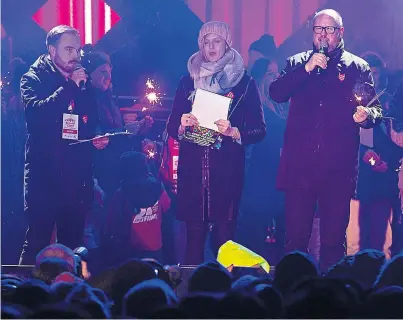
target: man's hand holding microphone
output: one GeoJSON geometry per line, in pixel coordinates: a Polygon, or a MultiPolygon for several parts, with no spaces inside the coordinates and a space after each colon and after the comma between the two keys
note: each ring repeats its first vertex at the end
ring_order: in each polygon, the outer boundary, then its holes
{"type": "Polygon", "coordinates": [[[77,63],[70,77],[76,84],[80,89],[81,90],[85,90],[85,85],[88,79],[88,76],[85,70],[81,65],[80,63],[77,63]]]}
{"type": "Polygon", "coordinates": [[[317,74],[320,74],[321,70],[322,69],[326,69],[327,67],[327,63],[329,59],[329,57],[327,57],[328,49],[328,45],[327,41],[323,40],[320,43],[319,52],[317,52],[313,54],[305,65],[305,69],[308,73],[312,72],[317,66],[317,74]]]}

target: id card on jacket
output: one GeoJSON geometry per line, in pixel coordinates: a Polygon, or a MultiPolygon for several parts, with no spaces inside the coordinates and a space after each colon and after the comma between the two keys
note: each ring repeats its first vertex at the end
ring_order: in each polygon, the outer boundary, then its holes
{"type": "Polygon", "coordinates": [[[62,137],[63,139],[74,140],[78,140],[78,126],[79,120],[78,115],[75,114],[65,113],[63,115],[63,120],[62,137]]]}

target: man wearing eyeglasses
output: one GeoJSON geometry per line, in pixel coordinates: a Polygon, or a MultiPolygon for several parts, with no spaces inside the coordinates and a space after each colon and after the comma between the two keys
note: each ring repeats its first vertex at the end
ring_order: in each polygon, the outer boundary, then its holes
{"type": "Polygon", "coordinates": [[[307,251],[315,209],[317,204],[320,216],[321,246],[320,268],[325,271],[345,254],[344,244],[346,228],[348,224],[350,201],[354,194],[357,173],[359,138],[359,127],[370,128],[381,121],[381,110],[377,99],[370,103],[375,94],[372,76],[368,64],[362,59],[344,50],[343,38],[344,30],[342,18],[335,10],[327,9],[317,13],[313,20],[313,49],[293,56],[288,59],[286,67],[281,74],[270,86],[270,95],[273,100],[280,103],[290,100],[290,106],[281,160],[278,174],[277,187],[285,191],[286,199],[286,252],[296,250],[307,251]]]}

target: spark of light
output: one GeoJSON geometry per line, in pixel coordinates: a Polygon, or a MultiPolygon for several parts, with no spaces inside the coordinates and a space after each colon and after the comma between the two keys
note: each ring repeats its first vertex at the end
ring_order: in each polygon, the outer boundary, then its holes
{"type": "Polygon", "coordinates": [[[372,156],[369,160],[370,163],[372,167],[373,166],[374,166],[376,162],[374,158],[372,156]]]}
{"type": "Polygon", "coordinates": [[[148,79],[146,82],[146,84],[147,88],[151,89],[155,89],[155,87],[152,80],[148,79]]]}
{"type": "Polygon", "coordinates": [[[147,150],[147,157],[151,159],[155,157],[155,152],[152,150],[147,150]]]}
{"type": "Polygon", "coordinates": [[[356,94],[354,94],[355,98],[357,102],[361,102],[362,101],[362,97],[356,94]]]}
{"type": "Polygon", "coordinates": [[[158,102],[159,100],[158,94],[155,92],[151,92],[146,94],[146,98],[148,99],[150,103],[154,104],[158,102]]]}

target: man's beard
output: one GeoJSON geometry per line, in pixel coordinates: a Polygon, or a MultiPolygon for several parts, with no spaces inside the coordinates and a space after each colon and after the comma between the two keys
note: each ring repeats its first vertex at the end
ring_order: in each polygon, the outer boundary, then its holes
{"type": "Polygon", "coordinates": [[[62,71],[66,73],[71,73],[73,72],[75,67],[75,63],[71,63],[74,61],[70,61],[67,63],[64,62],[60,59],[59,59],[57,55],[56,55],[54,59],[54,62],[57,67],[62,71]]]}

